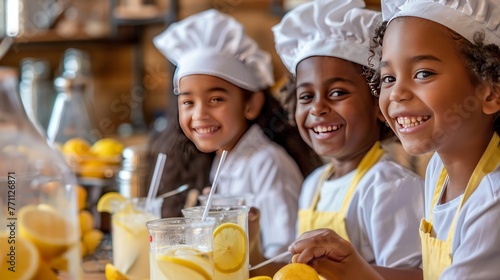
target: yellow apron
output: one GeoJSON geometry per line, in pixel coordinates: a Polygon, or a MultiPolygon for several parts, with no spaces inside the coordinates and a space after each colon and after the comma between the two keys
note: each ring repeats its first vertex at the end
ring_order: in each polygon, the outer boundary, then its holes
{"type": "Polygon", "coordinates": [[[422,250],[423,272],[425,280],[437,280],[445,269],[451,265],[452,261],[451,249],[452,247],[452,240],[457,218],[462,206],[477,188],[484,176],[491,172],[496,168],[500,161],[500,151],[499,146],[500,142],[500,138],[495,132],[486,150],[475,169],[468,183],[453,220],[446,240],[440,240],[432,236],[432,215],[433,209],[437,204],[443,188],[446,184],[448,179],[447,171],[443,168],[438,179],[431,206],[430,213],[430,221],[422,219],[420,225],[420,235],[422,246],[422,250]]]}
{"type": "Polygon", "coordinates": [[[349,241],[345,224],[345,217],[347,209],[357,185],[366,172],[378,161],[384,152],[380,146],[380,142],[377,141],[364,157],[360,163],[352,181],[349,187],[340,210],[336,212],[324,212],[316,211],[316,207],[319,200],[322,186],[327,179],[332,173],[334,165],[330,164],[323,173],[319,181],[317,189],[310,208],[299,210],[298,215],[298,228],[299,234],[312,230],[322,228],[328,228],[333,230],[344,239],[349,241]]]}

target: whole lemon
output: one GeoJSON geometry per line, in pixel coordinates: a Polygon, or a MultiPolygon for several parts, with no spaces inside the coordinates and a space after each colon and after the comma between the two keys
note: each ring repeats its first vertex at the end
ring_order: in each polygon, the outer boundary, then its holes
{"type": "Polygon", "coordinates": [[[73,161],[79,162],[82,158],[87,156],[91,154],[90,150],[91,146],[86,140],[79,138],[73,138],[67,141],[66,141],[62,147],[62,153],[73,161]]]}
{"type": "Polygon", "coordinates": [[[124,148],[124,146],[118,141],[114,139],[110,138],[104,138],[100,140],[99,140],[92,145],[90,149],[93,154],[101,158],[114,157],[120,156],[124,148]]]}
{"type": "Polygon", "coordinates": [[[105,178],[105,172],[107,167],[107,163],[103,161],[96,159],[92,159],[90,160],[86,160],[82,162],[81,161],[80,167],[78,171],[78,173],[81,177],[100,178],[105,178]]]}
{"type": "Polygon", "coordinates": [[[276,272],[273,277],[273,280],[318,280],[320,279],[318,274],[313,268],[306,264],[300,263],[291,263],[286,265],[276,272]]]}
{"type": "Polygon", "coordinates": [[[78,210],[80,211],[82,210],[86,207],[87,193],[86,189],[82,186],[81,185],[77,185],[76,187],[78,206],[78,210]]]}

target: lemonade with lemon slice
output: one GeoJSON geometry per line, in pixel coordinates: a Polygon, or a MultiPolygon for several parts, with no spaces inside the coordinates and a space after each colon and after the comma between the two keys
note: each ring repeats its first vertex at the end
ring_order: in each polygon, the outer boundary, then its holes
{"type": "Polygon", "coordinates": [[[80,231],[78,226],[76,197],[73,185],[64,183],[61,179],[63,175],[56,176],[50,172],[59,165],[55,162],[45,165],[41,162],[37,163],[45,169],[35,172],[16,172],[7,177],[0,177],[0,186],[5,186],[0,197],[0,218],[5,225],[0,231],[0,279],[59,279],[65,277],[69,279],[81,279],[80,231]]]}
{"type": "Polygon", "coordinates": [[[150,245],[151,280],[214,280],[214,267],[212,247],[212,234],[215,223],[215,219],[207,218],[204,222],[199,219],[177,218],[167,218],[148,222],[147,225],[149,231],[150,245]]]}
{"type": "MultiPolygon", "coordinates": [[[[212,235],[213,241],[214,277],[215,280],[224,280],[245,279],[249,279],[249,273],[248,226],[248,218],[249,206],[211,206],[207,216],[216,219],[215,228],[212,235]]],[[[204,206],[187,208],[182,210],[183,215],[188,218],[201,218],[204,210],[204,206]]]]}
{"type": "Polygon", "coordinates": [[[153,200],[151,209],[146,209],[145,198],[137,198],[127,199],[117,193],[112,192],[104,195],[99,201],[97,207],[98,211],[103,212],[108,212],[112,214],[112,228],[113,266],[121,273],[131,279],[140,279],[149,278],[150,273],[149,252],[149,236],[146,224],[149,220],[159,219],[161,210],[162,200],[153,200]]]}

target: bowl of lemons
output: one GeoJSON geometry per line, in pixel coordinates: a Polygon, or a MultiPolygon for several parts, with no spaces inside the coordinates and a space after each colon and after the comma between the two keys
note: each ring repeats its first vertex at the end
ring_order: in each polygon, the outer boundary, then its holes
{"type": "Polygon", "coordinates": [[[120,168],[122,157],[122,152],[124,148],[123,144],[117,140],[112,138],[104,138],[99,140],[92,144],[85,140],[80,138],[71,138],[62,145],[61,150],[69,166],[73,169],[77,176],[81,178],[104,179],[112,178],[120,168]]]}

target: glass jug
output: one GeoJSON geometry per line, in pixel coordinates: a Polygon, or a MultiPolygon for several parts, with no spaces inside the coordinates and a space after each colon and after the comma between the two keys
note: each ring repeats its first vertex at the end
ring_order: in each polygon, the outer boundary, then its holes
{"type": "Polygon", "coordinates": [[[76,178],[65,163],[60,153],[51,148],[46,139],[40,134],[29,120],[22,106],[17,90],[17,73],[13,69],[0,67],[0,226],[0,279],[82,279],[78,218],[76,195],[76,178]]]}

